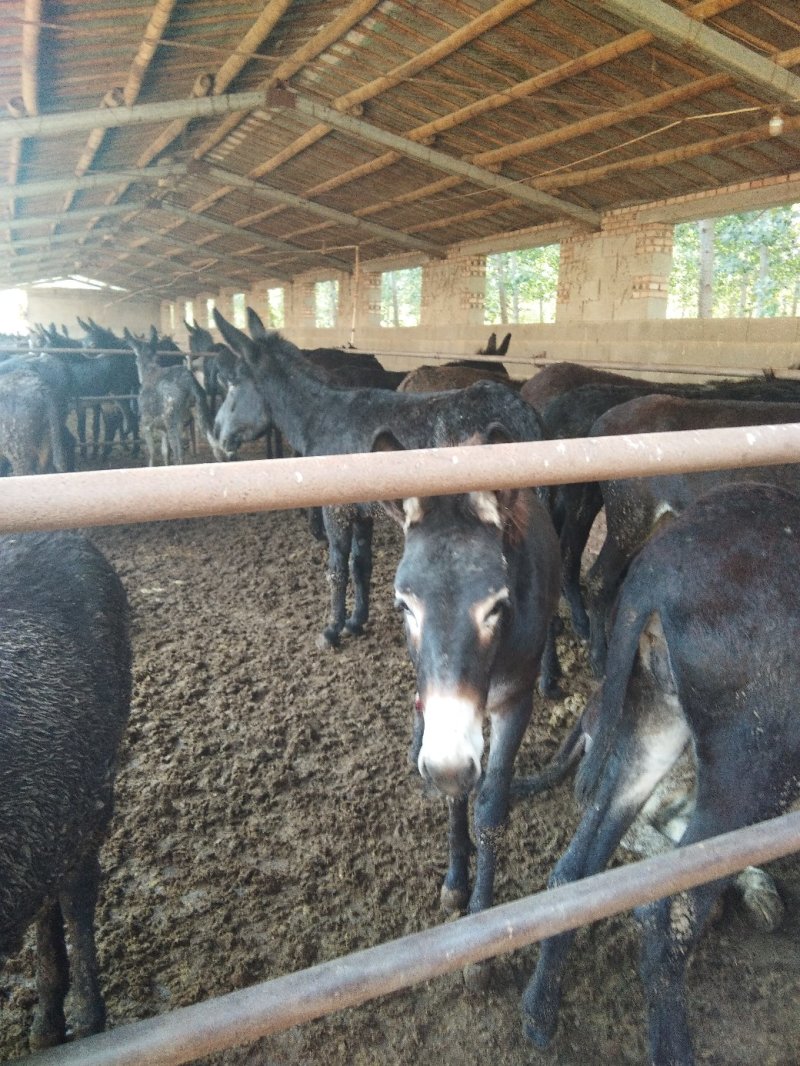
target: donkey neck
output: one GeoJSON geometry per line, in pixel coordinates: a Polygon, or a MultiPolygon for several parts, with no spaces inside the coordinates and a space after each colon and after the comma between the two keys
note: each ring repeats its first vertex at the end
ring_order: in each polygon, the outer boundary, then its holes
{"type": "Polygon", "coordinates": [[[350,390],[333,386],[322,380],[309,365],[301,354],[271,349],[266,352],[260,368],[259,383],[265,395],[274,420],[294,450],[302,455],[341,452],[342,439],[346,433],[351,401],[350,390]]]}

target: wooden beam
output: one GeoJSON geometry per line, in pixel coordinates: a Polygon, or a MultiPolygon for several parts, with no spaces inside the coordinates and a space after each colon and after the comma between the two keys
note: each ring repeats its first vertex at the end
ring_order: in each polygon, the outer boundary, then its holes
{"type": "MultiPolygon", "coordinates": [[[[136,103],[144,78],[157,49],[178,0],[156,0],[135,57],[132,62],[126,82],[122,89],[122,103],[129,107],[136,103]]],[[[87,142],[75,168],[75,177],[80,177],[90,169],[105,136],[106,128],[98,127],[90,132],[87,142]]],[[[66,194],[63,210],[68,211],[75,196],[74,190],[66,194]]]]}
{"type": "Polygon", "coordinates": [[[795,103],[800,99],[800,78],[750,49],[691,18],[660,0],[600,0],[603,7],[633,25],[647,29],[660,39],[674,46],[700,55],[717,69],[722,70],[764,93],[771,100],[795,103]]]}
{"type": "Polygon", "coordinates": [[[6,203],[17,198],[25,198],[49,195],[71,189],[91,190],[113,186],[124,180],[130,183],[157,181],[173,177],[184,177],[188,171],[185,164],[167,164],[138,170],[132,169],[87,174],[78,179],[72,177],[24,183],[15,188],[4,187],[0,188],[0,203],[6,203]]]}
{"type": "MultiPolygon", "coordinates": [[[[772,137],[768,122],[762,122],[747,130],[646,155],[635,156],[584,170],[575,171],[565,170],[533,179],[537,188],[554,190],[582,186],[606,179],[624,171],[640,171],[662,166],[668,166],[704,155],[713,155],[732,148],[768,140],[772,137]]],[[[788,133],[800,130],[800,115],[784,119],[783,133],[788,133]]]]}
{"type": "Polygon", "coordinates": [[[315,250],[250,231],[243,227],[222,222],[200,213],[180,207],[168,201],[161,201],[159,207],[165,213],[181,219],[185,222],[207,228],[223,234],[247,240],[250,244],[259,245],[272,251],[288,253],[299,256],[314,256],[318,262],[326,262],[337,269],[350,270],[350,265],[347,261],[331,256],[323,255],[315,250]]]}
{"type": "MultiPolygon", "coordinates": [[[[257,87],[265,90],[287,81],[307,64],[349,32],[379,4],[380,0],[354,0],[331,21],[325,25],[308,41],[277,66],[270,77],[259,83],[257,87]]],[[[224,119],[217,128],[204,139],[194,153],[195,160],[202,158],[226,137],[243,119],[242,114],[233,114],[224,119]]]]}
{"type": "MultiPolygon", "coordinates": [[[[498,92],[490,94],[453,112],[416,127],[405,134],[409,139],[421,142],[493,110],[500,109],[570,79],[614,61],[651,43],[655,38],[643,29],[596,48],[498,92]]],[[[403,154],[389,150],[372,160],[305,190],[303,195],[314,198],[381,171],[399,161],[403,154]]],[[[740,5],[744,0],[703,0],[688,8],[687,15],[701,20],[740,5]]],[[[405,202],[412,202],[458,186],[463,179],[456,177],[442,180],[437,188],[433,182],[407,194],[405,202]]],[[[248,177],[259,177],[275,168],[294,154],[287,149],[249,173],[248,177]]],[[[212,133],[195,151],[194,158],[199,158],[218,144],[222,137],[212,133]]],[[[241,115],[233,115],[221,125],[231,131],[241,120],[241,115]]],[[[373,206],[354,212],[360,217],[365,217],[378,211],[373,206]]],[[[295,141],[298,151],[306,145],[309,139],[308,135],[295,141]]],[[[480,166],[482,159],[475,157],[471,161],[480,166]]],[[[387,208],[400,201],[386,201],[387,208]]],[[[272,213],[278,213],[285,208],[275,208],[272,213]]],[[[210,198],[204,203],[208,206],[214,201],[210,198]]],[[[333,103],[338,107],[344,97],[333,103]]]]}
{"type": "Polygon", "coordinates": [[[134,214],[142,210],[158,210],[160,205],[158,201],[150,203],[139,202],[135,203],[129,202],[107,207],[103,206],[77,209],[66,214],[62,211],[55,213],[43,215],[34,215],[10,219],[0,219],[0,230],[16,230],[48,225],[56,225],[73,222],[81,222],[98,215],[104,217],[129,214],[134,214]]]}
{"type": "Polygon", "coordinates": [[[442,246],[381,225],[363,220],[354,215],[328,207],[218,167],[199,164],[189,164],[191,170],[192,165],[202,167],[200,173],[224,183],[226,187],[245,189],[255,196],[274,202],[289,204],[299,210],[347,226],[355,242],[360,234],[366,233],[398,245],[439,257],[445,256],[445,250],[442,246]]]}
{"type": "Polygon", "coordinates": [[[540,192],[540,191],[499,176],[472,164],[376,127],[371,124],[341,113],[321,103],[297,94],[290,94],[291,99],[276,106],[290,108],[364,140],[390,148],[408,157],[450,174],[457,175],[479,186],[490,189],[549,213],[561,216],[567,215],[593,228],[600,228],[600,214],[594,211],[540,192]]]}

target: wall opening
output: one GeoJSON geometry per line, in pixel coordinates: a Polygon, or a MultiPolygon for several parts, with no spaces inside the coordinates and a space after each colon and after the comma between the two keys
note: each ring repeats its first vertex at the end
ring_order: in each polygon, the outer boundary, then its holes
{"type": "Polygon", "coordinates": [[[186,301],[184,305],[184,320],[191,325],[195,326],[194,311],[194,306],[193,301],[186,301]]]}
{"type": "Polygon", "coordinates": [[[285,326],[285,292],[282,286],[267,289],[266,298],[266,312],[267,324],[269,328],[280,329],[285,326]]]}
{"type": "Polygon", "coordinates": [[[208,298],[206,301],[206,317],[207,321],[206,323],[208,328],[215,328],[215,323],[213,315],[215,307],[215,302],[214,298],[208,298]]]}
{"type": "Polygon", "coordinates": [[[555,322],[560,255],[559,244],[540,247],[498,253],[486,256],[486,282],[484,308],[484,322],[505,324],[555,322]]]}
{"type": "Polygon", "coordinates": [[[235,293],[232,298],[233,324],[240,329],[245,329],[247,325],[246,300],[246,293],[235,293]]]}
{"type": "Polygon", "coordinates": [[[10,335],[27,334],[28,330],[27,310],[28,302],[26,291],[19,287],[0,291],[0,333],[10,335]]]}
{"type": "Polygon", "coordinates": [[[673,263],[669,281],[667,318],[758,318],[796,316],[800,310],[800,204],[724,216],[719,218],[678,224],[673,229],[673,263]]]}
{"type": "Polygon", "coordinates": [[[381,301],[380,326],[392,328],[419,326],[421,317],[422,267],[416,267],[399,270],[383,272],[381,276],[381,301]]]}
{"type": "Polygon", "coordinates": [[[332,279],[314,283],[314,309],[315,327],[320,328],[335,328],[337,320],[339,289],[339,283],[337,279],[332,279]]]}

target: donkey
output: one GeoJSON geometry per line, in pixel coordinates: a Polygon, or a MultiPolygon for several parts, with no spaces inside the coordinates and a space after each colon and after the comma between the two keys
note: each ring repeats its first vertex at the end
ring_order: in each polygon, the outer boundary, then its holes
{"type": "MultiPolygon", "coordinates": [[[[532,712],[534,688],[559,594],[559,547],[548,510],[531,489],[485,492],[383,503],[384,508],[404,528],[405,548],[395,577],[395,603],[403,613],[408,649],[416,671],[417,691],[412,756],[423,778],[447,798],[449,812],[449,868],[441,890],[441,904],[446,911],[475,913],[492,905],[497,854],[509,806],[509,789],[514,761],[532,712]],[[477,843],[476,877],[469,893],[470,836],[468,826],[469,795],[474,794],[474,832],[477,843]],[[490,746],[485,773],[482,768],[484,722],[490,722],[490,746]]],[[[376,441],[375,450],[397,450],[400,446],[392,434],[384,433],[376,441]]],[[[510,439],[494,429],[488,439],[493,443],[510,439]]]]}
{"type": "Polygon", "coordinates": [[[183,320],[187,331],[189,343],[189,349],[193,356],[202,357],[203,385],[210,410],[213,415],[222,399],[228,384],[225,372],[225,358],[228,351],[226,346],[214,341],[212,334],[206,329],[183,320]],[[218,355],[222,355],[222,360],[218,360],[218,355]]]}
{"type": "MultiPolygon", "coordinates": [[[[380,389],[336,387],[323,379],[294,345],[277,333],[268,332],[252,309],[248,312],[252,339],[231,325],[215,310],[215,320],[226,342],[239,357],[238,375],[217,415],[215,428],[223,451],[231,454],[242,440],[257,438],[266,420],[274,420],[296,453],[307,456],[369,451],[382,432],[389,432],[406,448],[422,448],[456,444],[498,425],[515,441],[533,441],[542,439],[540,418],[517,394],[498,382],[478,382],[467,389],[420,395],[380,389]]],[[[368,619],[374,504],[323,508],[323,519],[329,547],[329,577],[331,585],[331,613],[321,639],[322,647],[336,647],[343,631],[360,636],[368,619]],[[346,619],[345,602],[349,563],[356,601],[351,616],[346,619]]],[[[547,657],[549,668],[542,673],[542,683],[552,690],[555,655],[547,657]]]]}
{"type": "Polygon", "coordinates": [[[148,454],[148,465],[153,467],[155,460],[155,433],[160,434],[163,461],[166,466],[170,463],[183,464],[183,443],[182,434],[184,426],[191,418],[194,410],[216,459],[223,457],[213,433],[213,425],[204,392],[192,373],[185,365],[159,366],[157,351],[158,338],[155,329],[151,330],[150,341],[144,342],[137,339],[126,329],[124,337],[135,353],[140,385],[139,401],[141,428],[148,454]]]}
{"type": "MultiPolygon", "coordinates": [[[[613,602],[629,562],[659,523],[674,517],[712,487],[733,482],[757,481],[779,485],[792,492],[800,492],[800,464],[793,463],[756,468],[750,467],[604,481],[600,486],[606,513],[606,539],[587,579],[587,599],[590,621],[590,662],[596,675],[601,677],[605,661],[607,623],[613,602]]],[[[800,421],[800,403],[776,403],[686,399],[670,396],[653,395],[633,400],[613,408],[594,423],[591,432],[593,436],[776,424],[800,421]]]]}
{"type": "Polygon", "coordinates": [[[66,447],[68,435],[64,422],[60,398],[39,373],[32,369],[21,367],[8,373],[0,374],[0,454],[4,471],[12,470],[15,475],[28,475],[52,471],[65,472],[71,467],[71,458],[66,447]]]}
{"type": "MultiPolygon", "coordinates": [[[[547,439],[584,437],[594,433],[593,425],[606,411],[636,398],[655,394],[690,399],[782,403],[800,403],[800,382],[776,379],[760,375],[744,379],[724,379],[707,383],[669,384],[631,380],[629,384],[599,382],[581,385],[552,398],[543,409],[542,420],[547,439]]],[[[598,482],[557,486],[552,493],[553,516],[561,543],[563,593],[570,607],[574,631],[582,640],[590,641],[590,623],[580,587],[581,559],[593,522],[604,504],[598,482]]],[[[523,387],[521,395],[525,398],[527,390],[523,387]]]]}
{"type": "MultiPolygon", "coordinates": [[[[599,721],[594,740],[578,767],[577,792],[585,812],[569,847],[555,867],[548,885],[560,885],[594,874],[605,866],[634,818],[689,743],[696,765],[696,799],[679,847],[778,815],[800,795],[800,718],[797,705],[800,671],[796,636],[800,628],[800,497],[777,487],[752,482],[713,489],[651,539],[634,560],[620,592],[609,648],[599,721]]],[[[685,970],[715,901],[729,879],[723,878],[642,907],[636,912],[642,931],[641,972],[649,1022],[650,1062],[658,1066],[689,1066],[694,1061],[686,1008],[685,970]]],[[[522,998],[525,1033],[540,1048],[550,1043],[556,1029],[564,966],[574,932],[545,939],[534,975],[522,998]]]]}
{"type": "Polygon", "coordinates": [[[126,594],[114,569],[84,536],[70,532],[0,536],[0,750],[3,754],[0,781],[0,963],[21,949],[25,930],[34,922],[37,942],[36,983],[38,997],[30,1039],[32,1048],[48,1047],[66,1040],[64,1001],[70,982],[71,1030],[79,1038],[104,1028],[105,1018],[94,940],[94,915],[100,875],[98,853],[112,813],[115,764],[131,701],[131,655],[126,594]],[[70,942],[69,958],[65,943],[65,926],[70,942]]]}

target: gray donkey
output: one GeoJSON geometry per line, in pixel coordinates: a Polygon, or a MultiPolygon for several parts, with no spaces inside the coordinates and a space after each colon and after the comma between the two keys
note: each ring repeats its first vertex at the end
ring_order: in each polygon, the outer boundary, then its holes
{"type": "Polygon", "coordinates": [[[147,449],[149,467],[155,463],[155,434],[159,433],[164,464],[183,462],[183,427],[193,417],[197,418],[216,459],[220,460],[225,457],[213,434],[212,420],[205,393],[186,365],[159,366],[157,352],[158,337],[154,328],[148,341],[138,340],[126,328],[125,339],[135,353],[138,374],[141,387],[138,400],[142,435],[147,449]]]}

